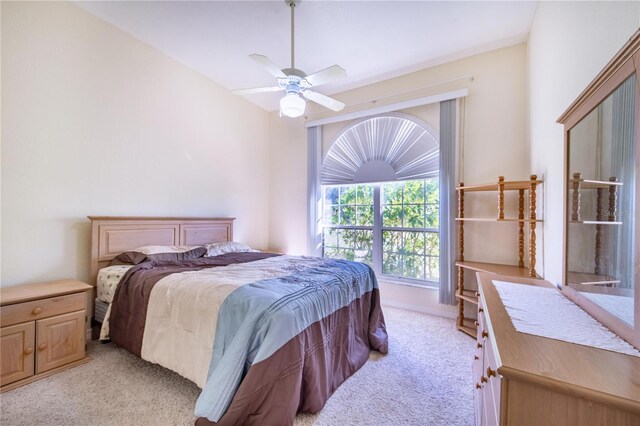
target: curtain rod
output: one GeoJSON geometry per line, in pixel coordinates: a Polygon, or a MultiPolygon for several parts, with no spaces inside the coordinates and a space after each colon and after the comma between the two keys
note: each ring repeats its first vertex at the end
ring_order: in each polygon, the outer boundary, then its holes
{"type": "MultiPolygon", "coordinates": [[[[305,125],[306,128],[350,120],[361,118],[369,116],[391,112],[400,110],[439,102],[454,99],[465,97],[468,95],[468,88],[463,88],[456,90],[437,94],[408,100],[389,104],[352,112],[330,117],[307,121],[305,125]]],[[[472,76],[468,78],[472,81],[472,76]]]]}

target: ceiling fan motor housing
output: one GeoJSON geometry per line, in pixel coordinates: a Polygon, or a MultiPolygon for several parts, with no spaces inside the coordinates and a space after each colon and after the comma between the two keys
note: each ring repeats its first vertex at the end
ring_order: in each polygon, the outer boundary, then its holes
{"type": "Polygon", "coordinates": [[[303,88],[309,88],[310,86],[305,79],[307,75],[302,71],[298,69],[294,68],[287,68],[282,70],[287,77],[278,79],[279,86],[289,92],[299,93],[303,88]]]}

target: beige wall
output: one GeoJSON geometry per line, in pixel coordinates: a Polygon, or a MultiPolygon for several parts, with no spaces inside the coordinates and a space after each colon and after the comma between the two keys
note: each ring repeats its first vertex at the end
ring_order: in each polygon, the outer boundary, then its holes
{"type": "Polygon", "coordinates": [[[563,201],[563,130],[556,120],[640,26],[640,4],[636,2],[539,2],[528,44],[529,104],[531,155],[531,169],[545,178],[544,191],[544,244],[539,246],[539,255],[545,278],[557,284],[562,281],[563,201]]]}
{"type": "MultiPolygon", "coordinates": [[[[335,95],[340,100],[347,104],[347,110],[364,109],[387,102],[396,102],[416,97],[467,87],[470,93],[466,100],[464,136],[465,146],[463,177],[466,183],[495,181],[500,173],[510,179],[529,178],[529,147],[527,142],[526,61],[526,45],[517,45],[438,66],[368,86],[335,95]]],[[[277,112],[270,115],[271,133],[271,194],[269,234],[271,245],[276,248],[302,253],[306,251],[306,160],[306,134],[302,120],[279,119],[277,112]]],[[[475,224],[468,227],[466,243],[468,259],[478,258],[486,261],[503,262],[517,261],[517,228],[509,224],[475,224]]],[[[424,310],[431,309],[438,299],[428,291],[412,287],[384,286],[382,296],[404,305],[423,305],[424,310]]],[[[496,201],[480,197],[473,207],[470,203],[468,214],[481,215],[497,214],[496,201]]],[[[310,104],[309,117],[314,119],[329,115],[310,104]]],[[[329,126],[328,133],[334,133],[346,123],[329,126]]],[[[437,119],[437,115],[425,113],[428,122],[437,119]]],[[[420,116],[420,110],[408,111],[420,116]]],[[[437,129],[439,123],[429,123],[437,129]]]]}
{"type": "Polygon", "coordinates": [[[1,72],[2,136],[2,285],[69,277],[88,279],[90,228],[86,215],[140,215],[237,216],[235,238],[259,248],[267,246],[269,219],[269,114],[131,36],[69,3],[48,3],[2,2],[2,67],[1,72]]]}

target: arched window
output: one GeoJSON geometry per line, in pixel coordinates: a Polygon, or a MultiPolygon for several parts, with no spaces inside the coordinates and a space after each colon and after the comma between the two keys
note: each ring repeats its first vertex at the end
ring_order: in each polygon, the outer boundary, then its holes
{"type": "Polygon", "coordinates": [[[389,114],[357,121],[344,128],[335,138],[322,163],[320,174],[323,198],[322,221],[322,256],[367,262],[380,274],[401,279],[417,280],[422,284],[437,283],[439,274],[439,134],[427,124],[405,114],[389,114]]]}
{"type": "Polygon", "coordinates": [[[437,132],[428,125],[404,114],[388,114],[354,122],[341,131],[335,139],[325,157],[321,168],[321,184],[326,185],[381,182],[430,178],[438,175],[439,155],[439,144],[437,132]]]}

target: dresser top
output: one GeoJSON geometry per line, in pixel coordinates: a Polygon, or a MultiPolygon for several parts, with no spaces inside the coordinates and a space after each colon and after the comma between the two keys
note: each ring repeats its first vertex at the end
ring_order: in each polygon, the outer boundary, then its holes
{"type": "Polygon", "coordinates": [[[54,281],[13,286],[0,288],[0,306],[24,302],[86,291],[90,291],[93,287],[83,282],[76,280],[65,279],[54,281]]]}
{"type": "Polygon", "coordinates": [[[498,372],[504,377],[531,382],[559,391],[571,393],[607,404],[613,404],[634,412],[640,412],[640,358],[634,356],[597,348],[519,332],[517,332],[492,280],[504,281],[523,284],[548,286],[552,284],[538,280],[525,280],[498,275],[478,274],[480,291],[484,304],[485,317],[491,338],[486,342],[493,345],[498,359],[498,372]]]}

